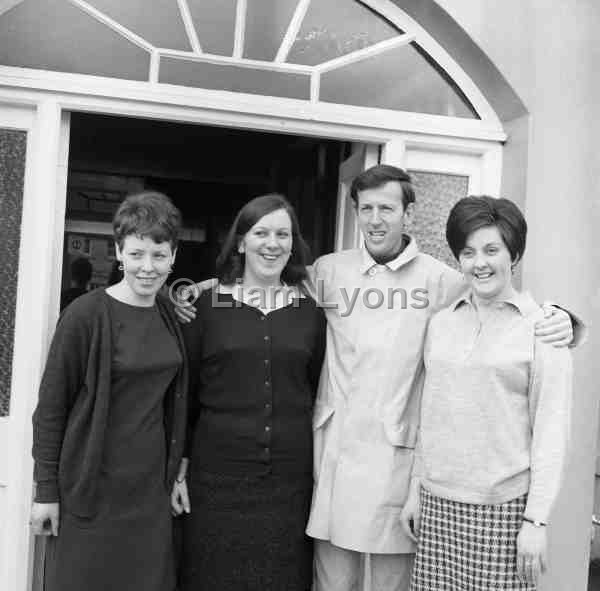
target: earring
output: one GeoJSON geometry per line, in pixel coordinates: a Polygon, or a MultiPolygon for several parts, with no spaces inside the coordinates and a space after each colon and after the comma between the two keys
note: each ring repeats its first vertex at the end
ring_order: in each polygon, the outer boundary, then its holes
{"type": "Polygon", "coordinates": [[[120,271],[124,271],[124,267],[122,263],[120,263],[118,267],[119,272],[120,271]]]}

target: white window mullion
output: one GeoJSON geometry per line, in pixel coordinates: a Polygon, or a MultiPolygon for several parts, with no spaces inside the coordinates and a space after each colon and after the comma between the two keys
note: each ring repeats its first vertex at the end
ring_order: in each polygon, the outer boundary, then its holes
{"type": "Polygon", "coordinates": [[[237,0],[234,43],[233,54],[233,58],[242,58],[243,56],[245,40],[245,34],[247,11],[247,0],[237,0]]]}
{"type": "Polygon", "coordinates": [[[320,85],[321,77],[320,72],[314,71],[311,75],[311,81],[310,92],[311,96],[310,98],[311,102],[315,103],[319,101],[320,91],[320,85]]]}
{"type": "Polygon", "coordinates": [[[157,52],[163,57],[177,59],[181,59],[194,62],[199,62],[228,65],[233,65],[244,68],[259,69],[263,70],[307,75],[311,75],[315,69],[311,66],[263,61],[261,60],[254,60],[241,57],[233,57],[207,53],[195,54],[188,52],[163,48],[158,48],[157,52]]]}
{"type": "Polygon", "coordinates": [[[177,0],[180,13],[190,44],[194,53],[202,53],[202,48],[198,38],[189,7],[186,0],[177,0]]]}
{"type": "Polygon", "coordinates": [[[159,79],[160,54],[155,50],[151,52],[149,72],[149,82],[154,83],[158,83],[159,79]]]}
{"type": "Polygon", "coordinates": [[[414,40],[414,36],[407,34],[403,34],[367,47],[327,61],[315,66],[315,69],[321,73],[327,72],[379,55],[392,49],[406,45],[414,40]]]}
{"type": "Polygon", "coordinates": [[[295,41],[307,11],[310,4],[310,0],[299,0],[293,16],[277,53],[275,58],[275,62],[285,62],[292,46],[295,41]]]}
{"type": "Polygon", "coordinates": [[[83,0],[67,0],[79,8],[90,16],[130,41],[130,42],[147,51],[151,52],[153,48],[152,44],[114,20],[83,0]]]}

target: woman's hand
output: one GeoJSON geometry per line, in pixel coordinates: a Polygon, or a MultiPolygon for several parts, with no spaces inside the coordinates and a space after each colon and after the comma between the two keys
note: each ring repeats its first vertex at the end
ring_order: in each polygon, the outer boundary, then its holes
{"type": "Polygon", "coordinates": [[[405,504],[401,512],[400,518],[402,527],[407,536],[417,544],[420,530],[421,509],[420,506],[420,484],[412,483],[410,489],[409,494],[405,504]]]}
{"type": "Polygon", "coordinates": [[[185,512],[189,514],[191,510],[186,480],[185,479],[180,482],[175,480],[171,495],[171,506],[173,516],[178,516],[185,512]]]}
{"type": "Polygon", "coordinates": [[[39,535],[50,536],[48,535],[58,536],[59,520],[59,503],[38,503],[34,502],[32,506],[30,519],[31,531],[34,535],[39,535]]]}
{"type": "Polygon", "coordinates": [[[541,573],[545,572],[547,565],[546,549],[547,545],[547,534],[545,526],[538,527],[528,522],[524,521],[517,537],[517,573],[528,583],[534,585],[538,584],[541,573]]]}
{"type": "Polygon", "coordinates": [[[171,496],[171,504],[172,514],[175,516],[179,516],[184,512],[189,514],[191,510],[186,480],[186,476],[189,464],[189,460],[184,457],[181,461],[176,479],[173,485],[171,496]]]}

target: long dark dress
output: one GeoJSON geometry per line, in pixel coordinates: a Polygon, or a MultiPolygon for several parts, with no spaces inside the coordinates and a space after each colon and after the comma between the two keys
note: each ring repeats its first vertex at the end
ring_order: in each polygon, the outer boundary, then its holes
{"type": "Polygon", "coordinates": [[[46,556],[45,591],[171,591],[175,588],[169,494],[165,486],[166,448],[163,405],[164,396],[182,361],[175,339],[168,331],[157,308],[132,306],[110,298],[113,338],[113,354],[111,400],[100,476],[98,513],[92,519],[82,518],[61,510],[59,536],[49,540],[46,556]]]}
{"type": "Polygon", "coordinates": [[[181,591],[309,591],[312,579],[312,543],[305,533],[312,493],[312,408],[323,355],[325,323],[324,315],[311,298],[305,298],[265,315],[259,310],[236,301],[229,295],[207,293],[199,297],[197,320],[184,330],[191,369],[191,440],[188,451],[190,466],[188,481],[192,513],[184,518],[184,545],[181,591]]]}

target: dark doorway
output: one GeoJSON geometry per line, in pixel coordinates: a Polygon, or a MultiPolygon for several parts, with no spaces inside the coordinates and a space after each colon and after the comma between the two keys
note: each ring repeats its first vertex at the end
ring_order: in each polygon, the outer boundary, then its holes
{"type": "Polygon", "coordinates": [[[224,237],[239,207],[254,196],[271,192],[283,193],[296,208],[302,230],[314,257],[333,250],[339,165],[347,146],[343,142],[318,138],[150,120],[72,112],[71,119],[63,278],[63,288],[70,286],[70,262],[81,256],[91,259],[94,269],[91,287],[106,285],[114,258],[110,223],[117,206],[128,193],[146,189],[159,190],[169,195],[183,214],[184,230],[172,280],[183,277],[199,280],[214,276],[214,263],[224,237]]]}

